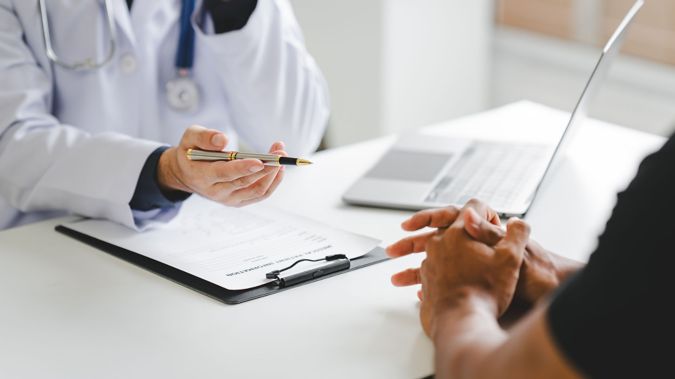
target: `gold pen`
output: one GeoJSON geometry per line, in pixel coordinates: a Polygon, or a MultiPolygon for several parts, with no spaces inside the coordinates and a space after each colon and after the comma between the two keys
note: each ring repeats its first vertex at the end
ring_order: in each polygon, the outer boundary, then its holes
{"type": "Polygon", "coordinates": [[[262,161],[264,165],[271,166],[292,165],[301,166],[313,164],[308,159],[288,157],[270,154],[246,153],[233,151],[227,152],[206,151],[193,149],[188,149],[187,154],[187,159],[194,161],[230,161],[240,159],[256,159],[262,161]]]}

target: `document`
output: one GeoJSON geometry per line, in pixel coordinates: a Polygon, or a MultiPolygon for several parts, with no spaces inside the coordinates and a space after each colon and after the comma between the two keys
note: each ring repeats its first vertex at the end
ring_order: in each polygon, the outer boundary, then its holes
{"type": "MultiPolygon", "coordinates": [[[[105,220],[82,220],[64,225],[69,228],[164,263],[230,290],[241,290],[263,285],[272,280],[266,278],[266,273],[287,267],[301,259],[321,259],[330,255],[343,254],[352,259],[365,255],[379,244],[378,240],[334,228],[312,220],[262,204],[241,208],[226,207],[199,197],[194,196],[185,202],[178,216],[170,222],[143,232],[138,232],[105,220]]],[[[301,263],[283,275],[308,270],[328,263],[324,261],[315,263],[301,263]]]]}

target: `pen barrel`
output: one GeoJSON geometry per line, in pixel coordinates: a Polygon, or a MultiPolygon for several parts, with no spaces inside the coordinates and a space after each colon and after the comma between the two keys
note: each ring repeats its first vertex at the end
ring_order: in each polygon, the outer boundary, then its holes
{"type": "Polygon", "coordinates": [[[226,152],[206,151],[191,149],[187,151],[187,158],[194,161],[230,161],[238,159],[256,159],[264,162],[278,163],[280,156],[269,154],[234,152],[226,152]]]}
{"type": "Polygon", "coordinates": [[[293,165],[307,165],[312,163],[305,159],[299,158],[278,156],[280,155],[254,153],[236,152],[226,152],[206,151],[191,149],[187,150],[187,159],[194,161],[229,161],[241,159],[254,159],[259,160],[268,166],[293,165]]]}
{"type": "Polygon", "coordinates": [[[240,152],[236,153],[236,159],[256,159],[265,162],[278,162],[280,157],[280,156],[270,154],[250,153],[249,153],[240,152]]]}
{"type": "Polygon", "coordinates": [[[191,149],[187,149],[187,159],[194,161],[229,161],[237,159],[238,152],[226,152],[206,151],[191,149]]]}

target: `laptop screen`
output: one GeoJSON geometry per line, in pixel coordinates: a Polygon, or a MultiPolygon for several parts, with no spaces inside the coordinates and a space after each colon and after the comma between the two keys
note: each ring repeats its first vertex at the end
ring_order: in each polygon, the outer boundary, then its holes
{"type": "Polygon", "coordinates": [[[637,0],[606,44],[592,73],[571,116],[570,120],[554,152],[553,157],[549,163],[542,179],[535,190],[530,207],[543,184],[551,178],[552,167],[557,166],[562,157],[567,146],[578,129],[579,125],[587,115],[586,111],[589,103],[595,96],[600,86],[604,81],[608,74],[610,66],[618,54],[628,28],[644,4],[644,0],[637,0]]]}

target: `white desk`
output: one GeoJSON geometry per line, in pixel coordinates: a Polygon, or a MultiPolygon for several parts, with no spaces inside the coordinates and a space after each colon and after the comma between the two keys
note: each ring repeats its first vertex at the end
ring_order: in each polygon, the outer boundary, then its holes
{"type": "MultiPolygon", "coordinates": [[[[397,289],[389,285],[389,276],[400,269],[415,266],[420,256],[391,261],[237,306],[227,306],[53,231],[53,227],[68,218],[44,222],[0,233],[0,377],[43,378],[251,378],[418,378],[432,373],[432,346],[419,327],[415,289],[397,289]]],[[[547,247],[575,258],[586,259],[620,189],[634,173],[640,159],[661,144],[664,139],[594,121],[584,126],[551,184],[547,186],[528,217],[537,238],[547,247]]],[[[381,238],[387,245],[403,235],[397,226],[410,212],[350,207],[341,203],[340,195],[367,167],[357,162],[374,160],[392,141],[391,137],[319,153],[314,167],[289,170],[285,184],[270,202],[333,225],[381,238]]],[[[565,115],[550,111],[542,122],[564,122],[565,115]]]]}

